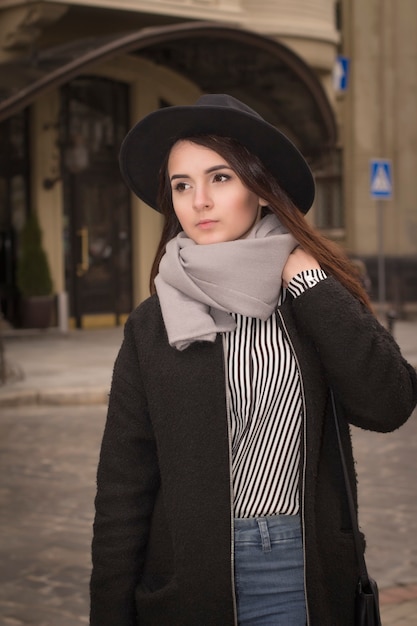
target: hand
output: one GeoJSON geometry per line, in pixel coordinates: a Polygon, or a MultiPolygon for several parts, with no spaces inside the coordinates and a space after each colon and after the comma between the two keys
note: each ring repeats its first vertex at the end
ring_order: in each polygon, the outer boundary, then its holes
{"type": "Polygon", "coordinates": [[[298,246],[289,256],[282,272],[282,278],[284,286],[287,287],[288,284],[293,277],[303,271],[314,269],[321,269],[319,264],[315,258],[298,246]]]}

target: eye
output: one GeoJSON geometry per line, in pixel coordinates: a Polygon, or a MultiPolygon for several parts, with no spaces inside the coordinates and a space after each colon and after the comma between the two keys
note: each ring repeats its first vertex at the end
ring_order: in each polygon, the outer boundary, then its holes
{"type": "Polygon", "coordinates": [[[230,180],[231,177],[229,175],[222,173],[216,173],[213,178],[213,182],[218,182],[222,183],[227,181],[230,180]]]}
{"type": "Polygon", "coordinates": [[[186,190],[190,187],[189,183],[187,183],[183,181],[179,182],[178,182],[173,186],[173,190],[175,191],[182,192],[186,190]]]}

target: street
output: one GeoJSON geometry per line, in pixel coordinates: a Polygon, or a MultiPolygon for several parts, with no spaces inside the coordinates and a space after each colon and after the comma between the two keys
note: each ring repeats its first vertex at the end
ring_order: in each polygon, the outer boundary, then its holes
{"type": "Polygon", "coordinates": [[[366,555],[369,572],[378,582],[380,588],[417,582],[417,482],[416,478],[417,458],[417,411],[413,415],[404,426],[392,433],[383,434],[363,431],[352,427],[352,432],[359,484],[359,498],[360,524],[367,537],[367,548],[366,555]]]}
{"type": "MultiPolygon", "coordinates": [[[[0,575],[0,621],[3,626],[71,626],[88,623],[88,584],[90,572],[90,547],[96,465],[106,409],[100,406],[44,406],[3,409],[0,419],[0,556],[2,565],[0,575]]],[[[368,541],[367,559],[370,572],[382,588],[417,582],[417,507],[415,470],[417,454],[417,420],[415,415],[400,431],[385,435],[354,430],[353,434],[360,484],[360,522],[368,541]]]]}
{"type": "Polygon", "coordinates": [[[38,626],[74,626],[78,624],[88,624],[88,586],[90,571],[90,548],[95,476],[100,441],[105,415],[105,406],[30,407],[3,410],[0,422],[0,527],[1,547],[0,621],[3,626],[33,625],[38,626]]]}

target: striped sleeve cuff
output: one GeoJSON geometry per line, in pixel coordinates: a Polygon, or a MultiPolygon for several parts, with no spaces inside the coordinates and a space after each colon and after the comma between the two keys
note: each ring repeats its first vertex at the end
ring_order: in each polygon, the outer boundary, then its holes
{"type": "Polygon", "coordinates": [[[325,271],[321,269],[313,269],[307,270],[301,272],[292,278],[287,287],[288,291],[296,298],[310,288],[315,286],[319,282],[327,278],[327,275],[325,271]]]}

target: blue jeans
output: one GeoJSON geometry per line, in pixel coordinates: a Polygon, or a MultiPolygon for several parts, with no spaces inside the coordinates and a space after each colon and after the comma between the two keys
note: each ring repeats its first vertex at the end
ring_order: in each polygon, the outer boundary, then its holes
{"type": "Polygon", "coordinates": [[[239,626],[306,626],[306,612],[304,588],[304,562],[300,520],[300,516],[282,515],[277,516],[243,519],[235,519],[234,527],[235,549],[235,584],[239,626]]]}

